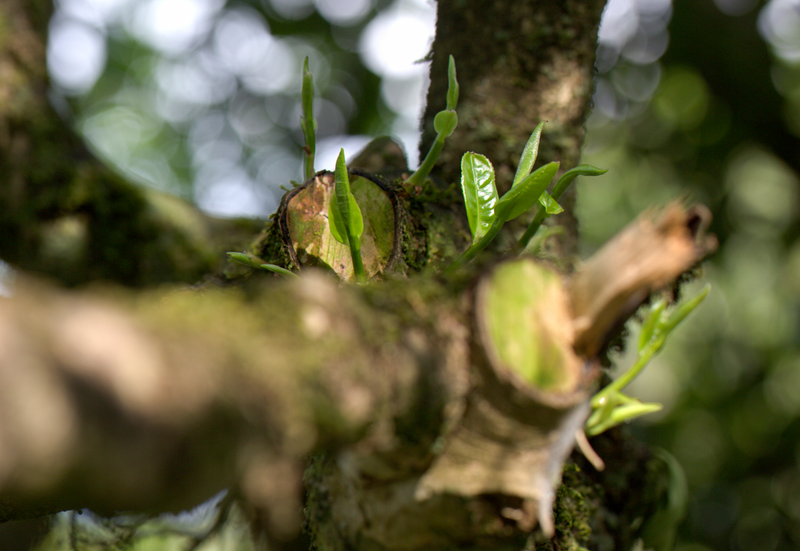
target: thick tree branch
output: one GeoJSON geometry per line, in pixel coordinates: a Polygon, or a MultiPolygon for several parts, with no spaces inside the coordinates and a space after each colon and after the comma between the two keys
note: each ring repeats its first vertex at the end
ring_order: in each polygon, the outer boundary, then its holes
{"type": "Polygon", "coordinates": [[[37,283],[21,282],[12,298],[0,302],[0,521],[35,513],[37,507],[75,508],[88,507],[101,512],[187,508],[240,480],[245,496],[280,520],[298,520],[301,459],[311,450],[350,443],[372,433],[371,446],[389,447],[397,426],[413,424],[420,438],[426,431],[437,435],[445,405],[466,390],[465,346],[468,336],[458,304],[442,301],[441,291],[434,311],[418,285],[404,287],[391,299],[356,292],[323,275],[310,273],[297,282],[273,284],[257,290],[249,300],[240,290],[153,292],[136,298],[117,290],[98,299],[86,294],[65,294],[37,283]]]}
{"type": "MultiPolygon", "coordinates": [[[[618,266],[592,261],[572,281],[568,301],[560,277],[527,259],[502,264],[470,284],[429,276],[351,288],[311,270],[293,282],[249,278],[241,288],[128,292],[103,288],[70,293],[22,278],[13,297],[0,303],[0,521],[66,508],[90,507],[102,513],[123,510],[163,510],[190,507],[226,486],[237,486],[248,501],[266,514],[270,532],[283,536],[299,528],[301,474],[305,458],[319,449],[306,473],[308,522],[319,546],[329,549],[436,549],[459,545],[522,548],[537,522],[552,534],[551,500],[576,429],[581,425],[597,367],[595,356],[612,326],[628,315],[630,302],[678,275],[697,260],[694,228],[681,208],[664,233],[694,253],[673,258],[656,231],[646,250],[665,250],[666,273],[615,292],[603,292],[618,266]],[[517,363],[520,342],[506,342],[493,291],[511,290],[510,310],[527,329],[519,335],[537,351],[517,363]],[[529,278],[509,287],[496,284],[508,266],[529,278]],[[514,302],[514,291],[530,289],[541,294],[514,302]]],[[[188,208],[138,190],[98,164],[46,105],[41,3],[11,0],[0,7],[0,16],[14,21],[15,42],[0,42],[0,67],[12,72],[11,108],[0,102],[0,258],[71,284],[102,278],[133,285],[192,280],[212,268],[221,249],[208,240],[211,221],[188,208]]],[[[454,52],[462,80],[461,131],[448,146],[443,179],[456,180],[458,156],[470,148],[489,155],[506,186],[525,140],[540,118],[551,120],[541,158],[576,165],[591,88],[591,70],[602,1],[474,2],[472,6],[441,0],[430,98],[442,98],[439,64],[454,52]]],[[[455,248],[451,219],[420,215],[419,225],[404,233],[403,249],[420,249],[405,261],[414,271],[455,248]]],[[[608,254],[632,263],[633,273],[649,274],[639,254],[608,254]]],[[[277,250],[287,245],[278,238],[266,246],[277,250]]],[[[447,194],[434,192],[447,210],[447,194]]]]}

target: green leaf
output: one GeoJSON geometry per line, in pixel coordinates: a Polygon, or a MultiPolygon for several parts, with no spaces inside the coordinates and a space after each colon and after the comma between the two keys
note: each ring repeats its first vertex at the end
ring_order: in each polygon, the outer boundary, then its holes
{"type": "MultiPolygon", "coordinates": [[[[608,172],[589,165],[580,165],[564,173],[555,185],[552,194],[552,198],[557,201],[575,178],[580,175],[595,176],[608,172]]],[[[519,240],[519,245],[524,251],[532,238],[544,221],[551,213],[547,213],[547,206],[544,202],[527,229],[519,240]]]]}
{"type": "Polygon", "coordinates": [[[652,340],[656,326],[659,321],[666,306],[666,301],[662,300],[659,300],[650,307],[650,310],[642,325],[638,341],[638,351],[642,351],[652,340]]]}
{"type": "Polygon", "coordinates": [[[560,177],[555,186],[552,195],[552,196],[557,201],[577,176],[598,176],[606,173],[608,169],[601,169],[588,165],[580,165],[566,172],[560,177]]]}
{"type": "Polygon", "coordinates": [[[438,135],[442,136],[444,138],[448,137],[452,134],[456,127],[458,122],[458,118],[456,112],[451,110],[447,110],[445,111],[441,111],[437,113],[434,119],[434,128],[438,135]]]}
{"type": "Polygon", "coordinates": [[[448,88],[446,98],[446,109],[454,111],[456,109],[459,93],[459,87],[456,76],[456,70],[454,58],[450,54],[448,65],[448,88]]]}
{"type": "Polygon", "coordinates": [[[299,277],[296,273],[279,266],[272,264],[261,264],[259,267],[268,271],[279,274],[287,278],[294,278],[299,277]]]}
{"type": "Polygon", "coordinates": [[[540,196],[538,200],[540,204],[544,207],[547,216],[563,213],[563,208],[559,204],[550,194],[545,191],[540,196]]]}
{"type": "Polygon", "coordinates": [[[512,187],[517,185],[522,179],[529,175],[535,163],[538,153],[543,127],[546,121],[542,121],[534,130],[529,139],[522,153],[512,185],[512,187]]]}
{"type": "Polygon", "coordinates": [[[341,213],[340,205],[337,198],[333,197],[329,204],[329,226],[332,236],[339,242],[345,245],[349,245],[351,234],[358,239],[363,231],[363,219],[359,208],[355,199],[351,194],[348,199],[348,213],[353,223],[353,213],[355,213],[355,233],[352,231],[348,232],[347,224],[344,217],[341,213]]]}
{"type": "Polygon", "coordinates": [[[498,203],[497,211],[499,218],[505,221],[512,220],[525,212],[533,206],[548,186],[557,172],[560,166],[558,162],[552,162],[541,167],[521,180],[518,184],[505,193],[498,203]]]}
{"type": "Polygon", "coordinates": [[[355,199],[350,190],[349,180],[343,148],[337,159],[334,175],[335,183],[335,194],[329,204],[329,224],[333,235],[336,240],[344,244],[349,244],[352,239],[359,239],[363,232],[364,227],[362,214],[355,199]]]}
{"type": "Polygon", "coordinates": [[[257,265],[251,260],[250,255],[244,253],[234,252],[227,252],[227,255],[233,260],[239,263],[249,267],[256,267],[257,265]]]}
{"type": "Polygon", "coordinates": [[[461,165],[462,176],[461,182],[470,229],[473,236],[473,244],[490,231],[497,215],[495,210],[498,202],[498,195],[495,185],[495,176],[493,168],[490,162],[485,156],[472,152],[468,152],[463,155],[461,165]]]}
{"type": "Polygon", "coordinates": [[[304,157],[304,170],[306,181],[314,175],[315,140],[315,134],[317,127],[317,123],[313,116],[313,100],[314,94],[313,77],[309,70],[308,63],[310,58],[306,57],[303,64],[303,68],[301,94],[301,99],[303,115],[301,118],[301,127],[305,138],[304,157]]]}
{"type": "Polygon", "coordinates": [[[703,288],[697,295],[678,304],[674,312],[658,327],[664,335],[668,335],[675,327],[693,311],[697,308],[702,301],[706,298],[710,290],[710,285],[706,284],[703,288]]]}
{"type": "Polygon", "coordinates": [[[344,220],[339,208],[337,199],[334,195],[331,199],[329,203],[328,213],[329,227],[331,233],[335,240],[345,245],[349,245],[349,241],[344,220]]]}
{"type": "Polygon", "coordinates": [[[643,415],[662,410],[664,405],[657,403],[643,403],[637,402],[617,406],[608,414],[591,426],[586,427],[586,434],[590,436],[594,436],[622,423],[643,415]]]}

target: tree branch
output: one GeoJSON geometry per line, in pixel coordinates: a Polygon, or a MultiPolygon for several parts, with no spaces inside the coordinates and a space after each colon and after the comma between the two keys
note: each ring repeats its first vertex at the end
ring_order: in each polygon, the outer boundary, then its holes
{"type": "Polygon", "coordinates": [[[540,523],[548,535],[553,535],[551,501],[576,432],[586,419],[590,390],[598,370],[595,356],[609,329],[632,313],[627,297],[644,297],[691,267],[714,246],[702,233],[710,218],[703,209],[685,210],[675,203],[652,224],[652,213],[634,222],[571,279],[569,299],[558,275],[528,259],[502,263],[471,286],[422,277],[359,287],[343,286],[331,277],[312,270],[291,281],[251,282],[247,288],[129,292],[118,290],[68,293],[25,279],[0,306],[0,521],[19,518],[45,510],[88,507],[99,512],[187,508],[225,487],[238,485],[248,501],[267,513],[272,531],[285,534],[299,527],[302,460],[314,450],[337,450],[313,466],[311,510],[318,510],[323,491],[338,534],[317,534],[329,543],[369,537],[390,549],[401,531],[412,530],[422,547],[439,545],[444,521],[450,534],[504,538],[492,523],[500,512],[486,504],[486,495],[505,495],[499,503],[520,536],[540,523]],[[470,510],[481,502],[481,521],[469,515],[452,519],[455,510],[470,510]],[[632,276],[618,280],[608,277],[610,268],[632,276]],[[533,341],[532,351],[520,357],[521,344],[533,341]]]}
{"type": "Polygon", "coordinates": [[[206,273],[219,269],[225,262],[225,250],[242,249],[247,240],[260,229],[261,223],[254,221],[214,220],[186,203],[170,196],[133,185],[99,162],[55,111],[48,101],[45,53],[45,24],[52,10],[51,3],[10,0],[0,5],[0,23],[5,30],[0,45],[0,66],[4,70],[0,85],[0,234],[0,258],[24,270],[48,275],[70,285],[96,280],[111,280],[135,287],[166,282],[195,282],[206,273]]]}
{"type": "Polygon", "coordinates": [[[377,294],[371,298],[312,272],[296,282],[274,284],[256,290],[250,300],[239,290],[152,292],[133,298],[122,291],[104,292],[99,299],[85,293],[65,293],[23,280],[12,298],[0,303],[0,521],[21,517],[46,504],[57,509],[88,507],[101,513],[123,510],[168,510],[193,505],[240,480],[246,496],[281,519],[298,518],[301,458],[311,450],[355,441],[371,430],[374,435],[408,417],[429,416],[431,426],[415,428],[436,433],[444,404],[463,391],[464,377],[448,371],[466,369],[462,360],[456,364],[448,357],[463,354],[467,334],[454,308],[427,308],[418,286],[406,288],[387,314],[377,294]]]}

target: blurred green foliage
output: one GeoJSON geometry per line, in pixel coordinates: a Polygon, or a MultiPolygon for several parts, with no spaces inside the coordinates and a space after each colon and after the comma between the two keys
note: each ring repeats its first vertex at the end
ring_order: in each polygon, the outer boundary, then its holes
{"type": "MultiPolygon", "coordinates": [[[[664,403],[665,411],[644,418],[635,426],[646,440],[670,450],[685,468],[690,488],[690,507],[676,547],[681,551],[724,549],[770,551],[800,548],[800,303],[800,189],[797,114],[800,103],[800,66],[776,47],[777,38],[766,30],[764,21],[779,2],[759,3],[740,15],[726,15],[710,0],[693,2],[676,0],[673,5],[670,47],[659,63],[661,77],[650,101],[620,117],[599,105],[591,119],[583,161],[610,168],[607,176],[579,183],[578,206],[586,254],[597,247],[645,207],[683,196],[709,205],[716,216],[712,230],[720,238],[720,251],[704,266],[702,277],[712,283],[712,292],[693,318],[677,329],[669,347],[630,387],[630,393],[644,400],[664,403]]],[[[620,370],[635,360],[629,350],[619,358],[620,370]]],[[[696,292],[702,282],[692,282],[684,293],[696,292]]],[[[615,86],[616,93],[625,98],[625,87],[615,86]]],[[[634,322],[629,326],[634,338],[638,330],[634,322]]]]}
{"type": "Polygon", "coordinates": [[[237,506],[233,505],[226,514],[225,522],[215,525],[219,513],[218,506],[220,495],[190,512],[177,515],[163,515],[159,517],[116,517],[112,519],[103,519],[87,511],[72,511],[60,513],[54,517],[51,530],[34,551],[188,551],[252,551],[256,549],[247,518],[237,506]]]}

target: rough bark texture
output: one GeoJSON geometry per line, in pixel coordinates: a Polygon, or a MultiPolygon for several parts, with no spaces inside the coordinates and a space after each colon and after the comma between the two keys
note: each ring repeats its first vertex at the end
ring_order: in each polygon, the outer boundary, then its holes
{"type": "MultiPolygon", "coordinates": [[[[493,163],[501,193],[510,186],[520,154],[533,129],[542,120],[546,121],[540,152],[540,163],[560,160],[562,171],[577,165],[585,135],[585,122],[590,110],[598,27],[605,0],[439,0],[438,6],[437,32],[432,51],[431,76],[421,149],[423,156],[433,138],[433,117],[444,105],[448,56],[454,55],[461,89],[458,108],[459,126],[446,144],[437,174],[445,182],[457,182],[460,177],[460,158],[464,151],[474,151],[486,155],[493,163]]],[[[574,195],[568,192],[561,202],[566,211],[556,222],[568,229],[562,243],[563,254],[575,254],[577,239],[577,222],[572,214],[574,195]]]]}

